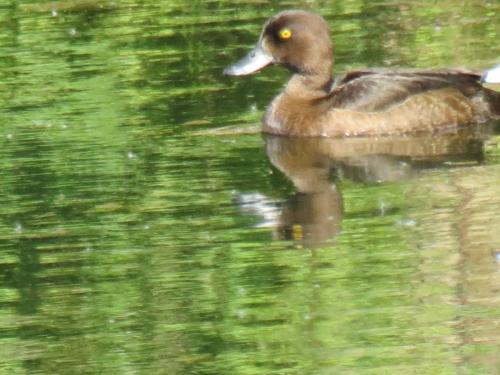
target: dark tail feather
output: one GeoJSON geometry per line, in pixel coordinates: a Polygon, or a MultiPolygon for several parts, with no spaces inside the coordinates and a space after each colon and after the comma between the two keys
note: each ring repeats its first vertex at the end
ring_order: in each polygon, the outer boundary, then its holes
{"type": "Polygon", "coordinates": [[[490,109],[493,114],[497,117],[500,118],[500,92],[495,91],[487,89],[485,89],[486,96],[487,100],[490,104],[490,109]]]}

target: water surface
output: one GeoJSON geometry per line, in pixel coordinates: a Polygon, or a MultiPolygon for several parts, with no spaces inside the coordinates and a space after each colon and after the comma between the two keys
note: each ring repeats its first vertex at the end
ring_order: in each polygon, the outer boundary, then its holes
{"type": "Polygon", "coordinates": [[[383,374],[494,374],[500,372],[500,145],[498,125],[434,136],[396,138],[300,141],[213,130],[256,127],[266,106],[288,77],[278,66],[252,77],[233,79],[221,76],[222,69],[245,54],[257,39],[263,21],[278,10],[305,6],[323,14],[331,25],[337,52],[337,72],[360,67],[489,67],[499,62],[500,6],[495,1],[307,1],[158,1],[154,2],[65,0],[57,2],[8,1],[0,6],[0,352],[0,372],[11,374],[383,374]]]}

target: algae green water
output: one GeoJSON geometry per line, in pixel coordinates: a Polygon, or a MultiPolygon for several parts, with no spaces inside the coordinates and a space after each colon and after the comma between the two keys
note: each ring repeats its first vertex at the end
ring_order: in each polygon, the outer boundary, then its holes
{"type": "Polygon", "coordinates": [[[236,79],[221,76],[222,69],[244,55],[255,42],[265,19],[281,9],[305,7],[323,14],[331,26],[336,46],[336,71],[365,67],[456,67],[485,68],[500,63],[500,4],[496,1],[245,1],[125,1],[65,0],[54,2],[5,0],[0,7],[0,374],[301,374],[500,374],[500,140],[498,125],[436,136],[338,140],[285,140],[240,130],[255,128],[265,107],[287,79],[287,73],[275,66],[255,76],[236,79]]]}

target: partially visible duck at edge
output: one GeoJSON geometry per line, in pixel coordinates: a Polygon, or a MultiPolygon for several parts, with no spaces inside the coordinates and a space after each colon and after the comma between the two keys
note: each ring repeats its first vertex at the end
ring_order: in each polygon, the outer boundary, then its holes
{"type": "Polygon", "coordinates": [[[292,75],[284,90],[270,104],[263,119],[263,132],[279,135],[319,137],[365,136],[412,133],[430,131],[470,124],[476,124],[500,118],[500,93],[482,86],[482,82],[500,82],[498,68],[484,74],[462,70],[365,70],[353,71],[334,79],[332,73],[334,59],[333,48],[328,25],[322,17],[316,14],[300,10],[290,10],[279,13],[266,22],[256,47],[243,59],[224,70],[224,74],[234,76],[253,74],[271,64],[280,64],[288,68],[292,75]]]}

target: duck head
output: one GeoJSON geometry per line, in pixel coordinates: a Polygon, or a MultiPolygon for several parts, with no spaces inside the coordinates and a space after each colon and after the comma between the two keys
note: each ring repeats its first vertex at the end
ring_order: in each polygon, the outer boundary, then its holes
{"type": "Polygon", "coordinates": [[[333,60],[333,48],[328,25],[322,17],[316,14],[300,10],[291,10],[279,13],[267,21],[264,26],[256,46],[249,54],[235,64],[228,67],[224,70],[224,75],[236,76],[252,74],[271,64],[280,64],[286,67],[293,73],[304,75],[331,75],[333,60]]]}

